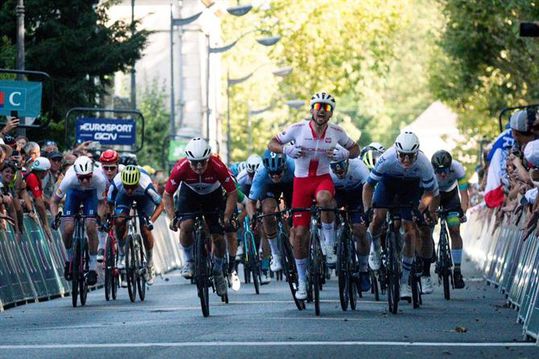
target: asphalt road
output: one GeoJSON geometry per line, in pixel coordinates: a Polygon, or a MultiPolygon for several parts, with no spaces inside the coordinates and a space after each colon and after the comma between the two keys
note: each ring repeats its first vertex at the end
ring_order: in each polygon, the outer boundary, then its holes
{"type": "Polygon", "coordinates": [[[521,325],[515,322],[516,312],[504,306],[504,297],[495,289],[484,284],[478,273],[468,266],[464,271],[467,282],[466,289],[453,291],[451,301],[445,301],[438,286],[432,295],[424,296],[424,306],[414,310],[411,305],[401,303],[398,315],[388,314],[386,301],[376,302],[369,293],[360,300],[357,310],[344,312],[340,309],[336,280],[332,279],[322,292],[322,315],[316,318],[312,304],[302,313],[295,308],[286,282],[274,282],[261,288],[261,295],[255,295],[252,285],[243,285],[239,292],[230,294],[230,304],[223,304],[215,294],[211,299],[211,317],[202,318],[195,287],[173,272],[157,280],[147,293],[146,302],[129,302],[126,290],[121,290],[118,301],[106,302],[102,289],[90,293],[86,307],[73,308],[69,297],[10,309],[0,314],[0,358],[56,358],[60,357],[99,358],[108,357],[151,358],[200,358],[206,355],[217,357],[277,358],[284,357],[309,358],[347,357],[420,358],[444,357],[505,358],[539,358],[539,348],[535,343],[523,341],[521,325]]]}

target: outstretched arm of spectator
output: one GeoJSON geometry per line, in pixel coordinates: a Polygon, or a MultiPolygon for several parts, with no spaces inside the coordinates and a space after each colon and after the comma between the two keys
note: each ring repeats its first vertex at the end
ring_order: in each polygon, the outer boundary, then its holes
{"type": "Polygon", "coordinates": [[[3,137],[14,129],[18,127],[20,120],[21,119],[16,118],[12,118],[6,122],[6,124],[2,130],[0,130],[0,135],[3,137]]]}

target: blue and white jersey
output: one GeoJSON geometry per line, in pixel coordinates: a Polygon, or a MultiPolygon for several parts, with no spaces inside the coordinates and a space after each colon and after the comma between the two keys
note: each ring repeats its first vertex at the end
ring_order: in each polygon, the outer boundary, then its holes
{"type": "Polygon", "coordinates": [[[438,183],[439,190],[442,192],[448,192],[452,191],[455,187],[459,186],[459,189],[463,189],[467,188],[467,184],[465,180],[466,175],[464,167],[457,161],[453,160],[450,167],[449,171],[444,179],[438,174],[436,174],[436,178],[438,183]]]}
{"type": "Polygon", "coordinates": [[[333,171],[330,172],[336,191],[345,191],[354,190],[360,188],[368,180],[370,171],[369,170],[360,158],[349,159],[349,166],[346,175],[342,179],[337,176],[333,171]]]}
{"type": "Polygon", "coordinates": [[[244,170],[241,170],[236,178],[242,192],[247,193],[248,193],[253,182],[254,176],[250,176],[245,168],[244,170]]]}
{"type": "Polygon", "coordinates": [[[438,186],[430,160],[425,156],[423,152],[419,151],[416,159],[410,168],[404,168],[400,162],[396,149],[392,146],[387,150],[383,154],[378,160],[375,167],[371,172],[367,182],[373,185],[385,178],[394,178],[419,179],[421,188],[427,191],[433,191],[435,196],[439,194],[438,186]]]}
{"type": "MultiPolygon", "coordinates": [[[[133,193],[132,196],[148,196],[155,205],[159,205],[161,202],[161,196],[158,194],[153,185],[150,177],[145,173],[141,173],[140,181],[138,186],[133,193]]],[[[125,191],[121,178],[121,174],[119,172],[114,178],[108,192],[107,201],[110,203],[114,203],[118,194],[125,191]]]]}
{"type": "Polygon", "coordinates": [[[249,199],[255,201],[263,199],[269,187],[273,185],[292,184],[294,179],[295,163],[293,159],[287,156],[284,170],[281,179],[280,183],[274,183],[271,179],[267,170],[264,166],[260,166],[255,174],[248,196],[249,199]]]}
{"type": "Polygon", "coordinates": [[[106,194],[107,180],[100,170],[94,170],[92,177],[89,183],[82,184],[78,179],[73,167],[72,165],[67,171],[56,192],[55,193],[58,198],[63,198],[69,190],[84,191],[91,191],[96,190],[97,194],[97,198],[100,200],[104,199],[106,194]]]}

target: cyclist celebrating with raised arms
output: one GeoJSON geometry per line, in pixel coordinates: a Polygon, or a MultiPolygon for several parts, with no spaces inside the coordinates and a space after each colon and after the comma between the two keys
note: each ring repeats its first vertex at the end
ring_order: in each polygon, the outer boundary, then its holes
{"type": "MultiPolygon", "coordinates": [[[[201,210],[208,225],[212,241],[213,267],[213,277],[215,281],[217,294],[221,296],[227,295],[227,286],[223,272],[223,263],[226,252],[226,243],[223,236],[223,228],[219,222],[219,216],[216,212],[224,210],[224,227],[229,227],[236,205],[238,196],[235,184],[225,164],[215,155],[211,155],[211,148],[203,138],[192,138],[185,148],[186,158],[180,159],[175,165],[167,182],[163,196],[166,212],[170,220],[170,227],[174,232],[178,229],[174,219],[175,213],[173,196],[179,186],[179,196],[175,209],[180,213],[192,213],[201,210]],[[227,192],[226,205],[222,188],[227,192]]],[[[192,278],[194,269],[193,247],[194,243],[193,232],[194,216],[183,216],[179,218],[180,224],[180,242],[182,246],[184,255],[184,266],[181,274],[186,278],[192,278]]]]}
{"type": "MultiPolygon", "coordinates": [[[[397,204],[403,206],[411,205],[415,208],[419,203],[419,210],[422,212],[428,208],[432,214],[436,208],[433,200],[438,194],[438,187],[430,161],[419,149],[419,140],[413,132],[405,131],[396,138],[394,146],[388,149],[378,160],[375,167],[371,172],[367,182],[363,187],[363,203],[367,218],[371,217],[374,197],[374,204],[381,207],[397,204]]],[[[401,298],[411,298],[411,288],[408,282],[411,269],[415,259],[415,244],[418,238],[417,228],[412,219],[411,209],[401,209],[400,213],[405,231],[402,264],[403,271],[401,281],[401,298]]],[[[380,245],[381,227],[386,217],[387,210],[382,208],[374,209],[374,216],[368,232],[372,239],[371,252],[369,259],[369,264],[373,270],[378,270],[380,266],[380,245]]]]}
{"type": "MultiPolygon", "coordinates": [[[[314,198],[318,205],[325,208],[332,207],[335,190],[329,171],[329,161],[334,160],[342,160],[348,158],[356,158],[359,154],[359,147],[344,131],[341,127],[328,123],[335,109],[336,101],[330,94],[323,92],[314,94],[310,101],[310,107],[311,119],[302,121],[291,126],[273,138],[268,145],[269,150],[278,153],[284,153],[295,160],[295,166],[292,204],[292,208],[306,208],[311,206],[314,198]],[[338,143],[342,147],[335,147],[338,143]]],[[[293,218],[293,229],[291,236],[298,273],[299,285],[295,295],[298,300],[303,300],[307,298],[306,281],[307,260],[309,244],[308,229],[310,218],[310,213],[302,212],[295,212],[293,218]]],[[[325,240],[327,260],[328,264],[337,262],[334,247],[335,241],[334,212],[321,212],[322,228],[325,240]]]]}

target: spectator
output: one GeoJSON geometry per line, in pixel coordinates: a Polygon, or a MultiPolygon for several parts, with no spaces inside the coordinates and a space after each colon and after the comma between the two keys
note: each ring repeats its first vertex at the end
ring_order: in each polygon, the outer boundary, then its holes
{"type": "Polygon", "coordinates": [[[46,153],[51,165],[50,169],[47,174],[43,180],[43,188],[45,196],[47,200],[51,198],[54,193],[55,187],[61,172],[61,167],[63,159],[63,155],[59,152],[50,152],[46,153]]]}
{"type": "Polygon", "coordinates": [[[26,136],[18,135],[15,140],[17,145],[16,147],[18,151],[22,151],[23,149],[29,141],[27,137],[26,136]]]}
{"type": "Polygon", "coordinates": [[[20,120],[19,118],[13,117],[7,121],[5,126],[0,131],[0,135],[2,138],[6,135],[8,134],[14,129],[18,127],[20,120]]]}
{"type": "Polygon", "coordinates": [[[10,217],[14,220],[14,224],[17,235],[18,234],[22,233],[22,218],[23,212],[19,202],[17,194],[15,190],[15,176],[17,172],[17,165],[12,161],[5,161],[1,173],[2,195],[4,196],[2,201],[5,205],[7,211],[10,217]]]}
{"type": "Polygon", "coordinates": [[[56,142],[51,140],[45,140],[43,146],[43,150],[44,154],[46,154],[59,151],[58,146],[56,142]]]}
{"type": "Polygon", "coordinates": [[[41,156],[41,153],[40,146],[35,142],[30,141],[25,145],[23,150],[25,157],[25,164],[27,168],[30,168],[34,160],[41,156]]]}
{"type": "Polygon", "coordinates": [[[44,157],[37,157],[32,163],[28,173],[25,177],[28,191],[33,195],[34,204],[40,219],[42,225],[50,239],[52,239],[52,234],[50,229],[46,211],[46,204],[43,192],[42,182],[51,166],[50,161],[44,157]]]}

